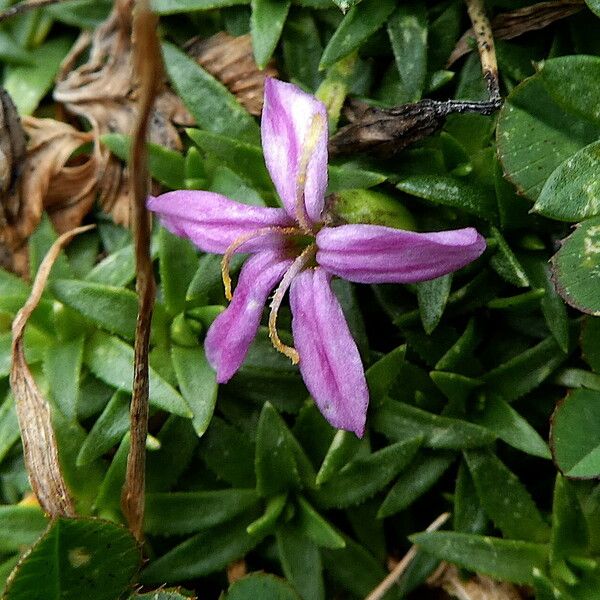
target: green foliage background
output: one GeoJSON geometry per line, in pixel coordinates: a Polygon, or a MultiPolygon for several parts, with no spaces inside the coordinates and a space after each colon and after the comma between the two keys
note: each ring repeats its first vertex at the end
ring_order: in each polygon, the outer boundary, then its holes
{"type": "MultiPolygon", "coordinates": [[[[182,585],[208,599],[227,587],[225,567],[244,556],[251,571],[265,570],[287,580],[259,574],[231,586],[227,599],[364,597],[386,574],[386,556],[403,556],[412,541],[420,546],[416,558],[387,598],[400,598],[421,585],[442,560],[509,582],[529,585],[538,599],[600,599],[600,419],[600,227],[599,144],[600,18],[600,5],[592,0],[579,13],[543,29],[496,45],[505,105],[497,116],[453,115],[440,132],[387,161],[355,155],[330,165],[330,190],[373,216],[383,204],[393,224],[425,231],[474,225],[487,236],[488,250],[477,262],[451,276],[417,285],[354,286],[339,280],[335,287],[364,360],[372,399],[365,439],[331,429],[311,402],[297,370],[272,348],[263,329],[239,372],[228,385],[217,386],[201,346],[205,331],[224,305],[218,256],[199,255],[190,244],[157,227],[152,240],[159,290],[152,335],[146,562],[138,576],[136,547],[123,530],[101,521],[55,522],[13,575],[3,599],[36,598],[26,575],[50,563],[55,597],[117,598],[132,580],[149,587],[182,585]],[[76,571],[87,556],[102,572],[125,578],[107,595],[76,571]],[[453,515],[444,531],[419,533],[444,510],[453,515]],[[102,550],[105,537],[122,545],[121,553],[102,550]]],[[[334,126],[346,94],[386,107],[427,97],[481,100],[487,97],[477,55],[471,54],[448,70],[445,61],[468,23],[463,3],[383,0],[154,0],[165,40],[164,55],[169,78],[199,125],[188,133],[184,156],[157,146],[150,147],[151,174],[167,189],[205,188],[250,204],[274,205],[278,202],[262,161],[258,125],[225,88],[176,47],[191,35],[252,33],[256,61],[264,66],[273,55],[283,77],[328,100],[334,126]]],[[[97,214],[98,229],[75,240],[54,267],[49,286],[26,331],[27,360],[52,406],[64,473],[80,513],[122,523],[119,501],[128,447],[128,414],[136,307],[132,245],[129,233],[97,214]]],[[[3,81],[22,114],[33,112],[51,88],[53,76],[79,28],[94,27],[108,14],[110,2],[81,0],[22,15],[0,28],[3,81]]],[[[30,292],[28,284],[0,270],[0,546],[0,578],[6,579],[22,552],[44,532],[46,520],[37,508],[19,503],[28,489],[9,384],[11,320],[30,292]]],[[[32,275],[56,235],[45,218],[30,241],[32,275]]],[[[102,140],[118,157],[126,158],[129,140],[110,134],[102,140]]],[[[490,0],[486,5],[491,15],[531,3],[490,0]]],[[[182,589],[131,598],[182,599],[182,589]]],[[[289,313],[280,320],[289,330],[289,313]]]]}

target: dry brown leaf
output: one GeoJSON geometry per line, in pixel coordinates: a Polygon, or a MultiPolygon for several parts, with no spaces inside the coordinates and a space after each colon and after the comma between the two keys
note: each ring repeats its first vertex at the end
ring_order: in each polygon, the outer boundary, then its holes
{"type": "MultiPolygon", "coordinates": [[[[560,19],[567,17],[581,10],[584,5],[584,0],[554,0],[543,2],[498,15],[491,22],[493,32],[495,39],[510,39],[531,31],[541,29],[560,19]]],[[[461,57],[474,49],[469,41],[475,38],[472,27],[464,33],[457,43],[448,60],[447,64],[448,68],[461,57]]]]}
{"type": "Polygon", "coordinates": [[[427,581],[428,586],[434,588],[441,588],[453,598],[460,600],[524,600],[529,597],[522,590],[511,584],[503,582],[499,582],[482,575],[475,575],[468,579],[462,578],[460,573],[456,566],[443,562],[433,575],[427,581]]]}
{"type": "Polygon", "coordinates": [[[10,377],[10,383],[15,400],[16,409],[23,446],[24,459],[31,487],[43,510],[52,517],[61,516],[75,516],[75,509],[66,484],[61,472],[56,438],[53,429],[49,404],[41,393],[30,371],[25,358],[23,343],[23,336],[28,319],[37,306],[42,294],[52,267],[57,258],[62,247],[76,235],[95,227],[91,225],[74,229],[60,236],[52,246],[44,258],[38,270],[29,298],[17,314],[12,324],[12,361],[10,377]]]}
{"type": "MultiPolygon", "coordinates": [[[[47,211],[58,233],[62,233],[78,226],[93,205],[100,156],[86,154],[73,158],[73,153],[86,143],[93,141],[93,133],[78,131],[68,124],[51,119],[40,119],[25,116],[19,126],[24,139],[28,137],[24,157],[19,153],[21,163],[12,165],[9,172],[17,179],[10,184],[9,193],[3,197],[0,214],[0,264],[22,275],[27,273],[27,258],[26,241],[39,223],[43,210],[47,211]]],[[[0,156],[0,165],[4,168],[7,151],[0,147],[4,157],[0,156]]],[[[5,142],[7,137],[0,136],[5,142]]]]}
{"type": "MultiPolygon", "coordinates": [[[[98,135],[115,132],[129,135],[137,114],[138,83],[132,57],[131,24],[132,0],[118,0],[110,16],[93,34],[83,33],[61,65],[53,98],[63,105],[68,113],[85,118],[98,135]],[[85,63],[76,67],[80,60],[89,50],[89,57],[85,63]]],[[[99,201],[104,210],[112,215],[115,221],[124,225],[129,224],[129,207],[127,177],[119,161],[110,155],[106,148],[100,146],[101,166],[98,176],[99,201]]],[[[181,150],[182,146],[176,124],[192,124],[191,118],[176,95],[167,88],[166,81],[162,81],[149,128],[149,140],[171,149],[181,150]]]]}
{"type": "Polygon", "coordinates": [[[253,115],[259,116],[262,111],[265,77],[277,77],[277,71],[272,61],[263,71],[258,68],[254,59],[250,34],[234,37],[225,32],[221,32],[207,39],[194,38],[186,44],[185,49],[200,65],[221,82],[235,95],[240,103],[253,115]]]}

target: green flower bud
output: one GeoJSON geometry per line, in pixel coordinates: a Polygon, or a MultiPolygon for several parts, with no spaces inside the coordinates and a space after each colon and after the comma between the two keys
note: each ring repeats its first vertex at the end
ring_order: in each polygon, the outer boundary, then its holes
{"type": "Polygon", "coordinates": [[[369,224],[382,225],[407,230],[415,230],[416,224],[412,215],[397,199],[382,193],[369,190],[355,189],[340,191],[336,196],[333,207],[332,212],[344,222],[354,224],[369,224]]]}

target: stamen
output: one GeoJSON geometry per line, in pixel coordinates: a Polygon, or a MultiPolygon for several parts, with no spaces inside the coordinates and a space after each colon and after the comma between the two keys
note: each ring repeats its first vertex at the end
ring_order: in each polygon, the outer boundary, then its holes
{"type": "Polygon", "coordinates": [[[235,239],[226,250],[222,257],[221,266],[222,281],[224,285],[225,295],[229,302],[232,298],[232,292],[230,270],[230,262],[236,250],[245,243],[255,238],[267,235],[272,233],[276,233],[282,235],[295,235],[304,233],[296,227],[288,227],[270,226],[257,229],[251,232],[242,235],[235,239]]]}
{"type": "Polygon", "coordinates": [[[305,187],[309,163],[319,139],[327,125],[325,119],[321,113],[317,113],[312,117],[311,122],[303,143],[302,152],[299,163],[296,184],[296,218],[302,229],[306,232],[311,232],[311,227],[305,205],[305,187]]]}
{"type": "Polygon", "coordinates": [[[295,348],[285,345],[280,339],[276,327],[276,323],[278,312],[285,294],[290,286],[293,279],[315,256],[317,249],[316,244],[311,244],[296,258],[284,275],[275,293],[270,305],[271,311],[269,317],[269,336],[274,347],[280,352],[290,358],[293,364],[299,363],[299,355],[295,348]]]}

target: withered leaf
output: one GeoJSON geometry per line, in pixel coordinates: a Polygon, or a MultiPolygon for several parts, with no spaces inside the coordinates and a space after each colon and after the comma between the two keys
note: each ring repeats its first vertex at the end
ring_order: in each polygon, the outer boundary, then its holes
{"type": "Polygon", "coordinates": [[[262,72],[255,63],[252,47],[252,40],[250,34],[234,37],[225,32],[221,32],[207,39],[195,38],[189,41],[185,47],[187,53],[212,75],[224,84],[237,98],[240,103],[253,115],[259,116],[262,110],[264,91],[264,84],[266,77],[277,77],[277,71],[272,60],[262,72]]]}
{"type": "Polygon", "coordinates": [[[10,383],[14,397],[23,446],[24,460],[32,490],[43,510],[51,516],[75,516],[74,506],[60,469],[59,456],[56,438],[52,426],[50,406],[41,393],[30,371],[25,358],[23,342],[23,336],[28,319],[39,302],[52,267],[57,258],[62,247],[76,235],[92,229],[93,225],[74,229],[61,235],[51,247],[39,267],[30,296],[13,321],[12,330],[13,339],[10,383]]]}
{"type": "Polygon", "coordinates": [[[337,155],[361,152],[370,153],[382,157],[391,157],[416,142],[432,134],[441,128],[448,114],[471,112],[487,115],[491,114],[500,107],[500,101],[474,102],[452,100],[440,101],[426,99],[416,103],[411,103],[388,109],[373,107],[352,100],[343,114],[351,122],[339,130],[329,141],[329,151],[331,155],[337,155]]]}
{"type": "MultiPolygon", "coordinates": [[[[493,32],[495,39],[511,39],[532,31],[544,28],[556,21],[567,17],[580,11],[584,6],[584,0],[553,0],[524,7],[510,12],[498,14],[491,22],[493,32]]],[[[472,27],[464,33],[457,43],[447,62],[448,67],[473,49],[469,41],[475,37],[472,27]]]]}
{"type": "MultiPolygon", "coordinates": [[[[132,55],[132,0],[118,0],[108,18],[93,34],[83,33],[61,65],[53,98],[63,105],[69,114],[81,117],[90,124],[97,137],[105,133],[118,133],[129,134],[137,114],[137,100],[139,85],[132,55]],[[88,50],[89,56],[86,62],[76,67],[88,50]]],[[[149,140],[171,149],[181,150],[182,146],[176,123],[191,125],[192,121],[180,100],[166,85],[166,81],[162,81],[150,122],[149,140]]],[[[129,221],[129,209],[127,176],[123,174],[122,165],[102,146],[97,149],[102,159],[98,180],[99,201],[104,210],[112,215],[116,222],[127,225],[129,221]]]]}

